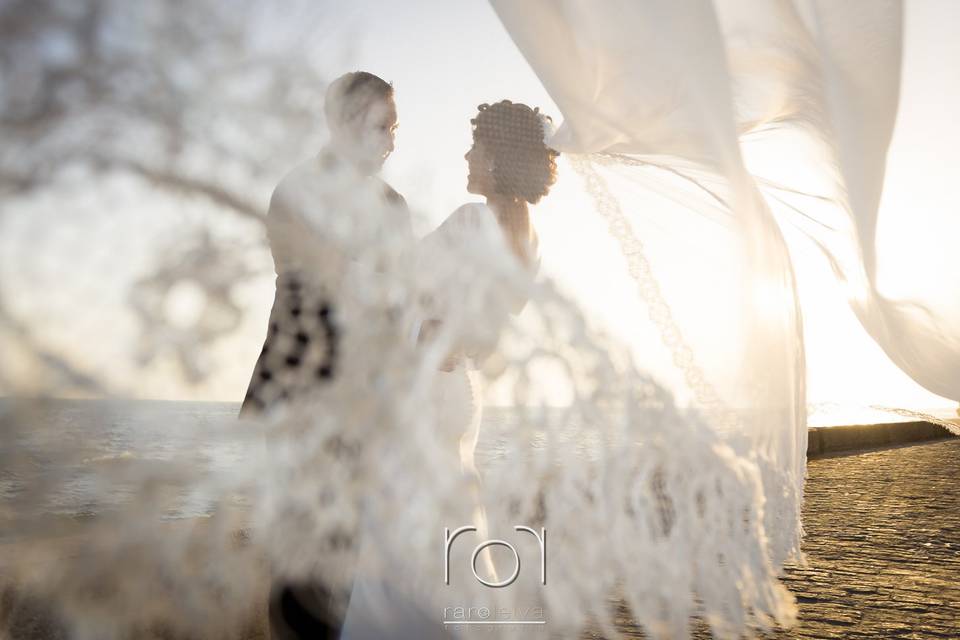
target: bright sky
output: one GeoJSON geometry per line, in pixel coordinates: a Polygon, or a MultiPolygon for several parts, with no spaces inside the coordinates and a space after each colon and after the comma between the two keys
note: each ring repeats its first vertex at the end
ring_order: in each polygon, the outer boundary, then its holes
{"type": "MultiPolygon", "coordinates": [[[[385,167],[384,177],[405,196],[417,215],[415,230],[425,234],[461,203],[478,199],[465,191],[466,164],[462,157],[470,145],[470,121],[478,104],[507,98],[539,107],[560,122],[560,114],[486,2],[352,0],[348,3],[331,1],[325,13],[330,16],[321,53],[330,62],[329,77],[358,68],[375,73],[394,83],[400,117],[398,148],[385,167]]],[[[960,136],[954,110],[960,103],[960,78],[952,62],[960,59],[960,42],[950,28],[960,22],[960,3],[935,0],[908,3],[905,66],[904,102],[890,160],[888,182],[881,211],[880,250],[890,252],[894,239],[907,254],[891,263],[899,267],[881,273],[881,286],[891,294],[919,284],[935,288],[951,243],[943,237],[925,237],[923,219],[955,205],[955,182],[960,173],[960,159],[953,148],[960,136]]],[[[925,391],[897,369],[861,329],[822,261],[805,261],[800,277],[806,327],[809,400],[862,406],[876,403],[922,408],[952,404],[925,391]]],[[[561,180],[534,216],[544,256],[543,270],[595,312],[598,320],[618,337],[650,345],[650,335],[637,328],[646,315],[613,245],[598,221],[575,219],[578,210],[563,181],[577,178],[561,165],[561,180]]],[[[240,400],[260,346],[272,293],[272,281],[262,281],[243,295],[253,311],[236,340],[220,349],[222,372],[201,389],[188,392],[169,371],[155,372],[145,384],[145,396],[240,400]]],[[[119,247],[136,263],[137,247],[119,247]]],[[[666,353],[648,355],[665,363],[666,353]]],[[[110,228],[115,231],[118,219],[111,219],[110,228]]],[[[960,233],[953,233],[952,248],[960,233]]]]}

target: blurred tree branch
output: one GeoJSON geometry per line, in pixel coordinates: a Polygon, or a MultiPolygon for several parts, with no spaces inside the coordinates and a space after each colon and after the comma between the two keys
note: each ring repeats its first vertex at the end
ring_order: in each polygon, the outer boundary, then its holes
{"type": "MultiPolygon", "coordinates": [[[[132,176],[144,185],[145,199],[165,194],[205,200],[217,210],[249,220],[263,221],[270,193],[284,172],[318,150],[321,142],[323,95],[326,87],[320,49],[330,31],[324,19],[330,5],[309,0],[136,0],[0,0],[0,195],[0,218],[25,198],[49,203],[59,213],[71,214],[77,205],[60,191],[63,180],[104,197],[104,206],[111,206],[107,190],[98,187],[113,176],[132,176]]],[[[8,371],[0,367],[0,389],[10,392],[18,379],[18,367],[36,371],[38,390],[77,389],[92,393],[105,392],[93,369],[50,347],[45,325],[34,322],[39,307],[18,311],[13,292],[23,290],[0,285],[0,340],[17,346],[23,355],[8,371]]],[[[229,261],[236,251],[211,240],[198,250],[208,268],[184,274],[208,296],[230,302],[230,287],[247,275],[229,261]]],[[[137,317],[142,332],[140,343],[170,350],[158,337],[171,333],[162,308],[150,308],[151,318],[137,317]]],[[[159,249],[155,274],[171,274],[181,254],[159,249]]],[[[23,260],[37,260],[45,248],[25,245],[23,260]]],[[[211,342],[234,327],[216,327],[199,338],[211,342]]],[[[62,317],[53,329],[67,330],[71,319],[62,317]]],[[[202,357],[199,340],[189,356],[202,357]]],[[[85,266],[75,262],[62,267],[75,271],[85,266]]],[[[189,373],[194,362],[179,358],[189,373]]],[[[45,285],[61,286],[54,276],[45,285]]],[[[83,305],[101,307],[84,298],[83,305]]],[[[9,281],[18,279],[16,266],[9,281]]]]}
{"type": "Polygon", "coordinates": [[[281,173],[318,147],[322,119],[322,96],[325,84],[314,47],[323,37],[322,11],[306,0],[287,2],[281,6],[249,0],[145,0],[134,3],[123,0],[0,0],[0,136],[6,142],[0,150],[0,194],[22,196],[44,189],[63,170],[79,166],[99,174],[118,172],[136,175],[162,190],[206,197],[219,208],[250,218],[262,218],[269,191],[281,173]]]}

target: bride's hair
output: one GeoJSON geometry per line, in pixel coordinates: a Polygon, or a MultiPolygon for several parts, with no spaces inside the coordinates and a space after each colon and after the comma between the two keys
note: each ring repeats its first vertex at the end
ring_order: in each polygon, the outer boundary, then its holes
{"type": "Polygon", "coordinates": [[[504,100],[493,104],[481,104],[478,108],[478,115],[472,120],[474,140],[482,142],[486,150],[492,155],[494,184],[499,194],[521,198],[532,204],[537,202],[548,193],[550,186],[555,182],[557,169],[556,160],[559,152],[547,146],[544,141],[546,128],[552,120],[539,112],[539,108],[531,108],[524,104],[504,100]]]}

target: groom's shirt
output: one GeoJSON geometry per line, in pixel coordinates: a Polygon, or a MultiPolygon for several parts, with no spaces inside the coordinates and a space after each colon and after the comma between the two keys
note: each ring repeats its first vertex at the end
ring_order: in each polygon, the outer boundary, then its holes
{"type": "Polygon", "coordinates": [[[290,274],[302,278],[306,284],[318,286],[334,294],[342,286],[351,262],[361,257],[375,247],[390,239],[413,243],[410,216],[404,198],[378,176],[365,176],[331,152],[326,150],[292,170],[281,182],[273,193],[266,223],[267,233],[278,279],[290,274]]]}
{"type": "Polygon", "coordinates": [[[401,247],[413,245],[410,217],[403,198],[376,176],[363,176],[331,154],[325,152],[293,169],[275,189],[265,224],[276,269],[276,292],[265,342],[249,385],[241,412],[259,411],[280,401],[314,397],[317,386],[339,376],[343,366],[360,355],[355,349],[370,349],[368,336],[385,339],[407,332],[403,323],[392,320],[391,311],[365,316],[359,326],[353,320],[354,336],[351,340],[344,331],[352,322],[346,308],[358,300],[358,288],[385,274],[379,259],[388,240],[396,240],[401,247]],[[367,258],[375,261],[370,270],[367,258]]]}

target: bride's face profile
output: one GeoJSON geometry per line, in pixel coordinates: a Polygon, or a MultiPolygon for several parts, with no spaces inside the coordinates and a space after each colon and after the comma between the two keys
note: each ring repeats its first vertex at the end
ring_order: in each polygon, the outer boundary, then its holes
{"type": "Polygon", "coordinates": [[[467,191],[474,194],[488,196],[495,192],[492,156],[486,149],[482,142],[475,139],[473,144],[464,157],[468,163],[468,176],[467,191]]]}

